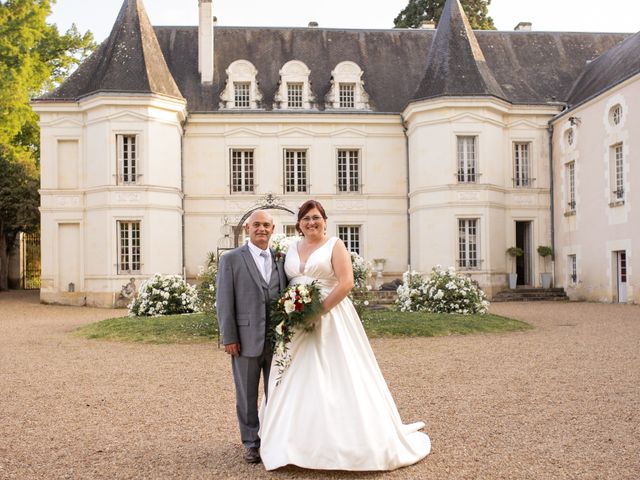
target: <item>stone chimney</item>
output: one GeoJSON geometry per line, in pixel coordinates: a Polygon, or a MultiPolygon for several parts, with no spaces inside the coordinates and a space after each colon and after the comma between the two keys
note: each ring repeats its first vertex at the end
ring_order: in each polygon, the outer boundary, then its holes
{"type": "Polygon", "coordinates": [[[519,22],[514,29],[516,31],[531,31],[532,29],[532,23],[530,22],[519,22]]]}
{"type": "Polygon", "coordinates": [[[214,70],[214,21],[212,0],[199,0],[199,19],[198,42],[198,66],[202,83],[212,83],[214,70]]]}

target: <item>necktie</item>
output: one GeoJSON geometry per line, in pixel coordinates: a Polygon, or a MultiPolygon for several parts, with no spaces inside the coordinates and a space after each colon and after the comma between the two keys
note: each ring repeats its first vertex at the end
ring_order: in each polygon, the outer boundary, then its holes
{"type": "Polygon", "coordinates": [[[264,278],[268,285],[271,275],[271,257],[268,251],[263,251],[259,254],[263,259],[263,264],[262,273],[264,278]]]}

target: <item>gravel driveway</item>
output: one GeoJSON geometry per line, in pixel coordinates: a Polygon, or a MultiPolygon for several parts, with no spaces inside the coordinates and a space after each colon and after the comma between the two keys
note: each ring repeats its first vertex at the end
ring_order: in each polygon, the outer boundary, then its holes
{"type": "Polygon", "coordinates": [[[509,303],[492,305],[492,312],[528,321],[537,328],[529,332],[411,339],[373,339],[373,348],[405,422],[425,420],[434,451],[419,464],[389,473],[314,472],[290,467],[267,474],[261,465],[246,465],[242,460],[228,357],[213,345],[137,345],[84,340],[70,336],[67,332],[80,325],[119,315],[124,311],[40,305],[34,292],[0,292],[0,479],[250,479],[275,478],[502,479],[636,479],[640,477],[640,306],[575,303],[509,303]]]}

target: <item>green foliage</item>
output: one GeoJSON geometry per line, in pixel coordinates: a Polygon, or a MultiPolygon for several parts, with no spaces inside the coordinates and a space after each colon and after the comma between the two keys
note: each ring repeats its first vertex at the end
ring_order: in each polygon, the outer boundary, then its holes
{"type": "MultiPolygon", "coordinates": [[[[528,330],[532,328],[529,324],[515,320],[490,314],[482,315],[466,315],[400,312],[387,310],[388,311],[367,311],[363,318],[363,325],[369,337],[431,337],[453,335],[462,335],[489,332],[504,332],[528,330]]],[[[73,332],[77,336],[89,339],[96,339],[113,341],[164,344],[174,343],[183,344],[214,342],[218,334],[217,322],[202,313],[197,314],[155,317],[125,317],[106,320],[81,327],[73,332]]]]}
{"type": "Polygon", "coordinates": [[[552,255],[553,251],[551,247],[547,246],[537,246],[537,251],[540,256],[544,258],[552,255]]]}
{"type": "MultiPolygon", "coordinates": [[[[398,15],[394,20],[394,26],[397,28],[418,28],[426,21],[433,21],[437,24],[441,17],[446,0],[409,0],[408,4],[398,15]]],[[[472,28],[478,30],[491,30],[495,29],[492,18],[488,14],[488,10],[491,0],[461,0],[461,4],[467,16],[472,28]]]]}
{"type": "Polygon", "coordinates": [[[509,256],[514,257],[519,257],[523,255],[524,253],[523,249],[521,249],[521,248],[514,246],[507,248],[506,252],[509,256]]]}
{"type": "Polygon", "coordinates": [[[369,305],[370,291],[370,287],[366,284],[371,273],[371,264],[355,252],[350,252],[354,281],[354,286],[349,295],[356,310],[361,317],[365,309],[369,305]]]}
{"type": "MultiPolygon", "coordinates": [[[[0,5],[0,115],[3,120],[0,124],[0,145],[14,144],[15,139],[25,127],[33,129],[37,122],[36,116],[30,109],[29,102],[31,98],[45,92],[60,82],[89,54],[95,49],[92,33],[80,34],[74,24],[64,35],[59,33],[57,27],[46,23],[46,19],[51,11],[51,2],[47,0],[8,0],[0,5]]],[[[26,136],[36,141],[36,136],[26,136]]]]}
{"type": "Polygon", "coordinates": [[[405,312],[426,311],[434,313],[459,314],[464,315],[486,314],[489,304],[484,293],[475,282],[468,277],[456,273],[452,266],[447,269],[437,266],[432,268],[429,279],[425,281],[422,276],[414,272],[406,272],[403,276],[403,284],[398,289],[398,298],[397,303],[400,310],[405,312]]]}
{"type": "Polygon", "coordinates": [[[7,0],[0,3],[0,119],[0,224],[0,290],[7,288],[6,254],[13,246],[18,231],[37,231],[39,224],[38,168],[40,151],[38,119],[29,104],[31,98],[39,95],[61,82],[95,47],[91,33],[80,34],[74,25],[62,36],[56,26],[47,24],[46,19],[55,0],[7,0]]]}
{"type": "Polygon", "coordinates": [[[7,278],[8,274],[7,257],[19,232],[36,232],[39,227],[39,178],[36,166],[29,154],[0,146],[0,291],[8,288],[7,278]]]}
{"type": "Polygon", "coordinates": [[[125,317],[110,319],[87,325],[74,330],[73,334],[82,338],[113,341],[158,344],[177,344],[209,342],[218,337],[218,327],[216,319],[211,319],[203,313],[186,315],[173,315],[153,317],[125,317]]]}
{"type": "Polygon", "coordinates": [[[166,275],[157,274],[142,283],[139,294],[132,302],[129,306],[129,316],[144,316],[167,315],[186,313],[192,313],[198,311],[198,301],[196,289],[187,283],[183,278],[178,275],[166,275]]]}
{"type": "Polygon", "coordinates": [[[198,280],[197,293],[200,311],[204,312],[208,316],[212,316],[215,314],[216,292],[216,280],[218,265],[218,260],[214,252],[209,252],[207,255],[206,265],[202,267],[198,275],[198,280]]]}
{"type": "Polygon", "coordinates": [[[492,333],[528,330],[532,328],[529,324],[516,320],[490,314],[478,315],[463,315],[439,313],[416,312],[412,313],[393,311],[368,311],[363,318],[363,324],[369,338],[382,337],[432,337],[454,335],[463,335],[481,333],[492,333]]]}

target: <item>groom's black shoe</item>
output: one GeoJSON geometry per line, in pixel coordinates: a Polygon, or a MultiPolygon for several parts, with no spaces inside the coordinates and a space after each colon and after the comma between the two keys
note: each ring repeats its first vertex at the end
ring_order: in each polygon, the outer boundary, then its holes
{"type": "Polygon", "coordinates": [[[251,464],[256,463],[260,463],[261,461],[259,450],[259,448],[255,447],[246,447],[245,449],[244,458],[246,462],[251,464]]]}

